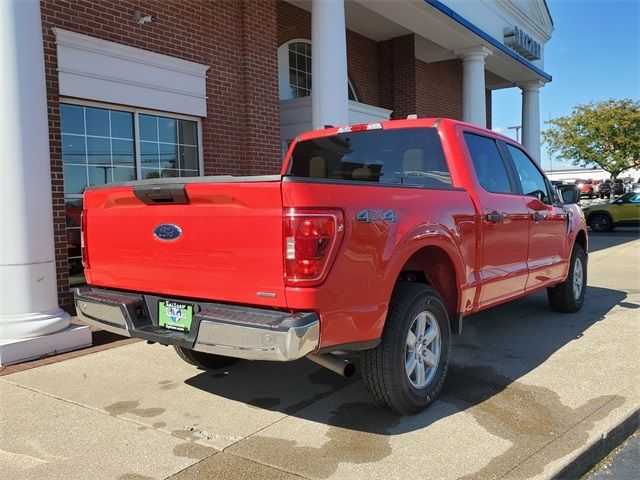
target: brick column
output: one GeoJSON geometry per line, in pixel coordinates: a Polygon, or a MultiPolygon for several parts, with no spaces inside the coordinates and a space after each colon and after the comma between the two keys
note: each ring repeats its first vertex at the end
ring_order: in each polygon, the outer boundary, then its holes
{"type": "Polygon", "coordinates": [[[393,110],[392,119],[405,118],[410,114],[417,113],[416,94],[416,64],[414,48],[414,38],[412,34],[391,39],[380,43],[379,52],[380,98],[380,106],[393,110]]]}
{"type": "Polygon", "coordinates": [[[245,174],[272,174],[279,173],[281,162],[279,97],[278,92],[277,33],[277,8],[275,0],[242,0],[242,63],[244,138],[243,154],[246,160],[240,171],[245,174]]]}

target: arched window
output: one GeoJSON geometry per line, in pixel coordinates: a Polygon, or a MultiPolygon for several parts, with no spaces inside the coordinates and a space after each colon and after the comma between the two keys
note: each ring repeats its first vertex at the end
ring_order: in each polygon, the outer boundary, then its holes
{"type": "MultiPolygon", "coordinates": [[[[286,100],[310,96],[312,91],[312,55],[311,42],[304,39],[296,39],[285,43],[279,47],[278,52],[279,74],[279,91],[281,100],[286,100]]],[[[359,101],[350,79],[348,79],[348,96],[349,100],[359,101]]]]}

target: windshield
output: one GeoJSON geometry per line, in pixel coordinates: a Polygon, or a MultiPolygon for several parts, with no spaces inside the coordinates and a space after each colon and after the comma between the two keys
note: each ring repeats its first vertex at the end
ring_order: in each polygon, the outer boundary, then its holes
{"type": "Polygon", "coordinates": [[[404,128],[406,129],[374,130],[351,133],[343,133],[328,137],[323,137],[299,142],[294,149],[287,172],[288,176],[298,177],[372,182],[384,184],[413,185],[436,188],[451,188],[451,180],[438,133],[434,128],[404,128]]]}

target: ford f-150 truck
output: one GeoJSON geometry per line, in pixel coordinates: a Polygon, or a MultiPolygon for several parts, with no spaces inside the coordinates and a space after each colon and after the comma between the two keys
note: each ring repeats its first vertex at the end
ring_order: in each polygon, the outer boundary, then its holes
{"type": "Polygon", "coordinates": [[[125,335],[174,346],[182,359],[203,368],[216,368],[236,359],[291,361],[305,357],[347,376],[354,372],[349,353],[357,352],[364,383],[378,404],[405,414],[415,413],[431,403],[443,384],[448,369],[451,334],[461,333],[463,317],[545,288],[553,310],[575,313],[583,304],[587,275],[587,234],[583,214],[576,204],[577,190],[558,192],[519,143],[491,131],[449,119],[411,119],[329,128],[302,134],[294,140],[278,176],[175,178],[131,182],[87,189],[82,217],[82,254],[88,286],[74,291],[78,316],[88,323],[125,335]]]}

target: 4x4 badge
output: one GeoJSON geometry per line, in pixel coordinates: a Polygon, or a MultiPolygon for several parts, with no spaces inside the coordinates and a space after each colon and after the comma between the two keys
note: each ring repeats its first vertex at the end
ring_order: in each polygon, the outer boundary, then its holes
{"type": "Polygon", "coordinates": [[[356,220],[362,222],[371,223],[380,221],[381,222],[390,222],[395,223],[397,220],[396,214],[394,210],[374,209],[364,209],[359,212],[356,216],[356,220]]]}

